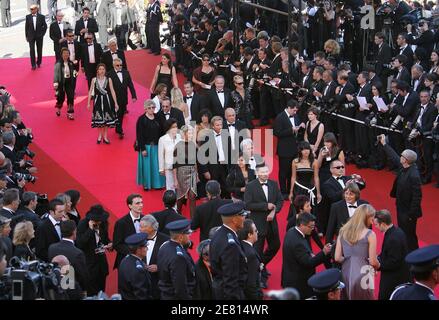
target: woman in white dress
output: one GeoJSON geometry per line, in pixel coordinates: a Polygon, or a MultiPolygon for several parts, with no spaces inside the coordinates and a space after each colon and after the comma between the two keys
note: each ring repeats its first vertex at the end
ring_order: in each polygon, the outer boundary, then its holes
{"type": "Polygon", "coordinates": [[[165,130],[166,134],[162,136],[159,140],[158,144],[158,148],[159,170],[161,175],[165,176],[166,180],[166,190],[175,190],[175,186],[173,172],[173,154],[175,146],[182,138],[178,132],[177,120],[170,118],[165,123],[165,130]]]}

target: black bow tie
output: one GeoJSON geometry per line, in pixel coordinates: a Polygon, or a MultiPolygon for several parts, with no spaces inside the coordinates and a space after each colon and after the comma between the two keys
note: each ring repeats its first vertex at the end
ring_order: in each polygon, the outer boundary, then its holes
{"type": "Polygon", "coordinates": [[[54,226],[60,226],[60,222],[57,222],[57,224],[56,222],[54,226]]]}
{"type": "Polygon", "coordinates": [[[219,134],[215,134],[215,137],[217,137],[221,136],[220,132],[219,134]]]}
{"type": "Polygon", "coordinates": [[[266,183],[261,183],[261,186],[268,186],[268,184],[266,183]]]}
{"type": "Polygon", "coordinates": [[[32,15],[32,17],[37,17],[37,15],[32,15]]]}
{"type": "Polygon", "coordinates": [[[84,22],[87,22],[88,20],[89,19],[84,19],[84,22]]]}
{"type": "Polygon", "coordinates": [[[94,45],[92,44],[88,44],[89,47],[94,45]]]}
{"type": "Polygon", "coordinates": [[[165,117],[167,115],[170,115],[170,113],[164,113],[165,117]]]}
{"type": "Polygon", "coordinates": [[[220,90],[218,91],[216,92],[218,93],[224,93],[224,90],[220,90]]]}
{"type": "Polygon", "coordinates": [[[147,240],[149,241],[153,241],[157,238],[157,234],[152,238],[147,240]]]}
{"type": "Polygon", "coordinates": [[[68,44],[74,44],[74,42],[68,42],[68,44]]]}
{"type": "Polygon", "coordinates": [[[194,97],[192,96],[186,96],[186,99],[192,99],[194,97]]]}
{"type": "Polygon", "coordinates": [[[294,118],[294,115],[289,115],[289,118],[294,118]]]}
{"type": "Polygon", "coordinates": [[[117,71],[117,73],[122,73],[122,71],[117,71]]]}
{"type": "Polygon", "coordinates": [[[63,22],[58,22],[58,24],[61,24],[63,22]]]}
{"type": "Polygon", "coordinates": [[[343,176],[338,177],[335,179],[339,180],[342,180],[343,178],[343,176]]]}
{"type": "Polygon", "coordinates": [[[357,206],[353,205],[348,205],[348,208],[355,208],[356,210],[357,206]]]}
{"type": "Polygon", "coordinates": [[[139,224],[141,219],[139,218],[133,220],[134,223],[139,222],[139,224]]]}
{"type": "Polygon", "coordinates": [[[228,124],[228,127],[235,126],[235,123],[230,123],[232,124],[228,124]]]}

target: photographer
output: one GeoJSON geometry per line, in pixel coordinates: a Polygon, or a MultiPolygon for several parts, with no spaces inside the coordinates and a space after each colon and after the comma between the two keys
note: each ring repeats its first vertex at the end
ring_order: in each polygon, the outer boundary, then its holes
{"type": "Polygon", "coordinates": [[[428,65],[430,57],[434,47],[434,36],[433,32],[429,28],[427,20],[420,20],[418,24],[418,29],[419,33],[416,38],[412,33],[414,27],[410,24],[407,25],[407,29],[408,33],[407,38],[407,42],[412,45],[416,45],[418,49],[422,48],[424,52],[424,58],[420,61],[428,65]]]}
{"type": "Polygon", "coordinates": [[[10,159],[13,167],[14,171],[21,173],[28,174],[32,174],[36,172],[37,168],[33,166],[32,161],[27,161],[24,159],[24,154],[20,154],[20,153],[16,151],[15,146],[16,140],[15,136],[13,132],[5,132],[2,134],[3,140],[3,147],[0,151],[5,155],[5,157],[10,159]]]}

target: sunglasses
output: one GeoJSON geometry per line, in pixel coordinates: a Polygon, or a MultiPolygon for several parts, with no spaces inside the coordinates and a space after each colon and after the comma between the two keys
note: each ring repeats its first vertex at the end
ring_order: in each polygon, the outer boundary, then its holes
{"type": "Polygon", "coordinates": [[[120,64],[115,64],[116,68],[117,67],[123,66],[120,64]]]}
{"type": "Polygon", "coordinates": [[[243,85],[245,83],[241,82],[237,82],[234,84],[239,85],[243,85]]]}
{"type": "Polygon", "coordinates": [[[337,169],[343,169],[346,167],[342,166],[337,166],[333,168],[337,169]]]}
{"type": "Polygon", "coordinates": [[[208,62],[209,62],[209,59],[203,59],[203,61],[208,62]]]}

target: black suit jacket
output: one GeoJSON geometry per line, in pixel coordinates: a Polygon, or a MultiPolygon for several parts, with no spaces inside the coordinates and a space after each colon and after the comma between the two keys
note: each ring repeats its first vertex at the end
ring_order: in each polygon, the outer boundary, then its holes
{"type": "Polygon", "coordinates": [[[283,203],[283,198],[279,188],[278,183],[272,180],[267,180],[268,190],[268,202],[265,196],[260,180],[256,179],[248,183],[244,195],[244,201],[246,205],[246,209],[251,212],[249,217],[254,221],[260,234],[266,234],[267,226],[271,223],[277,223],[276,218],[271,222],[266,221],[267,216],[270,212],[268,209],[268,203],[273,203],[276,207],[275,212],[278,213],[282,209],[283,203]]]}
{"type": "MultiPolygon", "coordinates": [[[[84,33],[82,36],[80,33],[81,30],[85,28],[84,20],[82,16],[80,19],[76,21],[75,28],[75,33],[78,37],[80,42],[85,44],[86,42],[84,38],[84,33]]],[[[95,33],[98,32],[98,26],[96,20],[93,18],[88,18],[87,29],[88,29],[88,33],[93,33],[95,40],[95,33]]]]}
{"type": "Polygon", "coordinates": [[[60,255],[64,255],[69,260],[70,264],[74,269],[75,273],[75,278],[78,282],[81,288],[85,289],[89,278],[88,269],[87,269],[85,256],[83,251],[79,249],[72,243],[66,240],[62,240],[58,242],[51,244],[48,249],[48,256],[50,261],[56,256],[60,255]]]}
{"type": "Polygon", "coordinates": [[[159,223],[159,227],[158,231],[165,234],[169,236],[169,231],[166,227],[167,224],[174,221],[184,219],[186,218],[180,214],[175,210],[172,208],[167,208],[161,211],[151,213],[157,221],[159,223]]]}
{"type": "Polygon", "coordinates": [[[408,265],[405,261],[405,257],[408,252],[407,242],[405,234],[402,230],[397,227],[393,226],[385,232],[381,252],[378,258],[380,265],[381,276],[380,280],[379,297],[380,300],[388,300],[396,287],[405,283],[409,282],[410,278],[408,265]]]}
{"type": "Polygon", "coordinates": [[[245,296],[247,300],[261,300],[263,296],[260,284],[260,280],[261,272],[260,266],[262,261],[255,248],[251,245],[245,241],[241,241],[243,249],[247,259],[247,267],[248,271],[247,280],[244,291],[245,296]]]}
{"type": "MultiPolygon", "coordinates": [[[[202,109],[203,103],[203,98],[198,94],[194,92],[192,97],[190,106],[191,120],[194,121],[201,121],[199,113],[202,109]]],[[[187,104],[187,99],[185,95],[184,98],[184,100],[187,104]]]]}
{"type": "Polygon", "coordinates": [[[89,73],[90,74],[96,75],[96,72],[95,65],[99,64],[101,57],[102,53],[102,49],[100,45],[96,43],[94,43],[94,45],[95,64],[93,65],[90,64],[90,58],[87,44],[83,44],[82,46],[81,53],[81,63],[82,67],[84,67],[85,71],[89,73]]]}
{"type": "Polygon", "coordinates": [[[70,24],[67,22],[63,22],[63,32],[61,32],[60,28],[57,21],[55,21],[50,24],[49,29],[49,35],[54,44],[54,51],[59,53],[60,51],[61,45],[59,42],[65,35],[65,33],[67,29],[71,29],[70,24]]]}
{"type": "Polygon", "coordinates": [[[325,95],[325,93],[326,85],[323,89],[323,95],[322,97],[323,101],[327,102],[335,96],[335,91],[337,87],[337,85],[336,81],[333,80],[329,85],[329,87],[326,93],[325,95]]]}
{"type": "MultiPolygon", "coordinates": [[[[173,118],[177,120],[178,129],[179,128],[181,128],[184,124],[185,126],[185,120],[183,112],[177,108],[173,107],[171,107],[170,112],[170,117],[168,118],[173,118]]],[[[161,108],[159,112],[157,114],[158,119],[161,124],[161,125],[163,129],[166,121],[166,117],[162,108],[161,108]]]]}
{"type": "Polygon", "coordinates": [[[38,40],[43,38],[47,30],[47,26],[44,15],[38,13],[37,15],[36,24],[36,29],[34,29],[32,14],[26,15],[25,30],[25,36],[27,41],[38,40]]]}
{"type": "MultiPolygon", "coordinates": [[[[129,254],[128,246],[125,243],[125,238],[137,232],[136,231],[135,226],[132,219],[129,213],[128,214],[116,221],[114,228],[113,239],[113,247],[117,253],[116,259],[114,265],[114,269],[118,268],[120,263],[125,256],[129,254]]],[[[142,214],[139,218],[141,219],[143,216],[142,214]]]]}
{"type": "Polygon", "coordinates": [[[292,228],[288,230],[283,243],[282,256],[283,254],[281,284],[283,288],[292,287],[298,290],[301,299],[306,299],[313,295],[312,289],[308,286],[307,281],[315,272],[315,268],[324,262],[326,257],[322,251],[315,255],[313,253],[308,240],[295,228],[292,228]]]}
{"type": "MultiPolygon", "coordinates": [[[[425,137],[430,136],[431,138],[431,133],[435,119],[436,119],[438,112],[436,107],[431,103],[429,103],[426,107],[422,115],[421,122],[421,127],[419,128],[419,132],[425,137]]],[[[420,111],[420,107],[413,120],[417,121],[418,118],[421,110],[420,111]]]]}
{"type": "Polygon", "coordinates": [[[61,240],[58,235],[54,226],[49,218],[44,218],[42,224],[37,228],[35,236],[35,246],[36,254],[38,258],[44,261],[49,262],[48,251],[50,245],[58,242],[61,240]]]}
{"type": "MultiPolygon", "coordinates": [[[[103,52],[101,58],[101,62],[105,64],[107,72],[114,69],[113,64],[113,58],[112,54],[110,50],[106,50],[108,51],[103,52]]],[[[127,70],[127,64],[125,56],[124,51],[118,49],[116,52],[118,58],[122,60],[122,65],[123,69],[127,70]]]]}
{"type": "Polygon", "coordinates": [[[300,84],[298,84],[304,88],[305,88],[309,89],[311,86],[313,82],[312,72],[310,71],[309,73],[305,75],[301,75],[300,78],[300,84]],[[305,82],[304,83],[304,78],[307,77],[305,80],[305,82]]]}
{"type": "Polygon", "coordinates": [[[400,158],[392,148],[386,143],[384,150],[388,158],[394,166],[398,167],[399,170],[396,178],[394,181],[390,195],[392,198],[396,198],[397,215],[407,216],[412,219],[420,218],[422,215],[421,201],[422,199],[421,180],[418,168],[417,169],[416,163],[407,168],[403,168],[400,162],[400,158]]]}
{"type": "Polygon", "coordinates": [[[219,116],[224,117],[224,112],[228,107],[232,107],[233,106],[233,102],[231,96],[231,92],[228,88],[224,88],[224,108],[222,105],[219,99],[218,94],[215,88],[212,88],[208,93],[207,99],[208,101],[207,105],[213,116],[219,116]]]}
{"type": "Polygon", "coordinates": [[[204,240],[209,238],[209,232],[213,227],[220,226],[223,224],[221,217],[217,212],[218,208],[224,205],[232,202],[232,200],[219,198],[215,198],[196,207],[196,210],[192,220],[191,227],[192,231],[200,228],[200,242],[204,240]]]}
{"type": "Polygon", "coordinates": [[[9,211],[3,208],[1,209],[0,210],[0,215],[8,219],[12,219],[17,216],[15,215],[17,214],[13,214],[9,211]]]}
{"type": "MultiPolygon", "coordinates": [[[[349,219],[349,212],[345,200],[341,200],[331,205],[329,219],[326,234],[326,243],[329,243],[333,241],[334,235],[338,235],[340,229],[349,219]]],[[[368,202],[361,199],[357,200],[357,205],[359,206],[363,204],[367,204],[368,202]]]]}
{"type": "Polygon", "coordinates": [[[411,75],[410,73],[406,67],[403,67],[401,71],[397,70],[395,70],[395,77],[398,81],[399,80],[406,82],[408,84],[412,83],[411,82],[411,75]]]}
{"type": "Polygon", "coordinates": [[[404,99],[405,98],[401,96],[401,103],[394,103],[396,104],[393,109],[397,114],[402,116],[404,118],[404,122],[411,121],[409,122],[413,121],[418,107],[420,103],[419,96],[417,93],[412,91],[413,92],[410,92],[408,97],[405,103],[403,105],[404,99]]]}
{"type": "MultiPolygon", "coordinates": [[[[321,189],[322,197],[326,200],[331,204],[332,204],[339,201],[343,199],[343,189],[339,182],[332,176],[329,179],[324,182],[321,189]]],[[[363,179],[361,181],[357,183],[358,186],[360,190],[364,189],[366,185],[363,179]]],[[[351,180],[353,176],[343,176],[342,179],[345,185],[346,185],[347,181],[351,180]]]]}
{"type": "Polygon", "coordinates": [[[204,46],[205,50],[205,53],[212,55],[217,45],[219,40],[220,40],[221,36],[217,31],[213,30],[212,30],[209,37],[209,34],[208,37],[206,45],[204,46]]]}
{"type": "Polygon", "coordinates": [[[389,65],[391,61],[392,55],[392,51],[390,47],[387,43],[383,43],[380,50],[377,45],[376,48],[376,56],[375,54],[376,60],[375,67],[377,76],[378,75],[383,75],[383,71],[385,68],[384,64],[385,65],[389,65]]]}
{"type": "MultiPolygon", "coordinates": [[[[229,193],[233,194],[234,197],[242,200],[245,192],[241,192],[241,188],[246,186],[246,182],[241,170],[238,166],[239,165],[234,165],[236,166],[233,166],[228,175],[226,180],[227,190],[229,193]]],[[[252,181],[256,178],[255,171],[247,167],[248,175],[248,182],[252,181]]]]}
{"type": "MultiPolygon", "coordinates": [[[[274,135],[278,138],[277,149],[277,155],[280,157],[295,158],[297,155],[297,136],[293,129],[289,116],[287,115],[285,111],[283,111],[277,115],[274,124],[273,131],[274,135]]],[[[300,125],[300,120],[298,115],[296,114],[294,118],[296,126],[300,125]]]]}
{"type": "Polygon", "coordinates": [[[407,57],[407,61],[405,65],[406,68],[409,69],[413,66],[414,62],[414,53],[410,45],[406,45],[408,46],[401,52],[401,50],[399,49],[397,50],[396,55],[400,54],[405,56],[407,57]]]}
{"type": "Polygon", "coordinates": [[[197,262],[195,266],[196,281],[196,285],[194,290],[193,299],[196,300],[213,300],[212,289],[212,277],[209,270],[204,263],[201,257],[197,262]]]}
{"type": "Polygon", "coordinates": [[[136,92],[130,74],[126,69],[122,69],[122,77],[123,81],[121,82],[114,68],[112,68],[107,74],[109,78],[111,78],[115,92],[118,105],[121,106],[126,106],[128,103],[128,88],[130,91],[132,99],[137,99],[136,92]]]}
{"type": "Polygon", "coordinates": [[[341,104],[343,104],[347,103],[347,100],[346,95],[349,94],[353,94],[355,93],[355,89],[353,85],[349,82],[347,82],[341,91],[341,89],[340,89],[338,94],[335,95],[335,101],[341,104]]]}
{"type": "MultiPolygon", "coordinates": [[[[169,240],[169,236],[163,233],[159,232],[157,232],[157,236],[155,244],[152,250],[151,259],[150,257],[149,265],[157,265],[158,261],[158,254],[159,250],[163,243],[164,243],[169,240]]],[[[154,299],[159,300],[160,298],[160,290],[158,286],[159,277],[159,273],[158,271],[156,272],[150,272],[151,283],[152,295],[154,299]]],[[[146,264],[146,260],[145,258],[145,262],[146,264]]],[[[147,249],[150,250],[150,248],[147,249]]]]}

